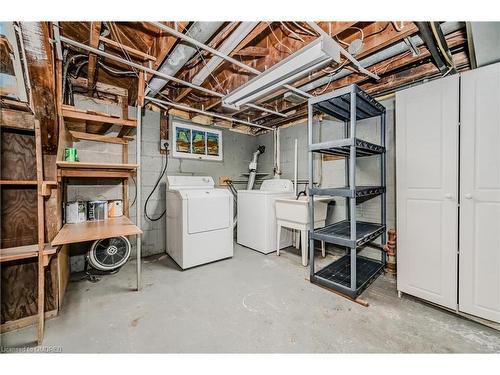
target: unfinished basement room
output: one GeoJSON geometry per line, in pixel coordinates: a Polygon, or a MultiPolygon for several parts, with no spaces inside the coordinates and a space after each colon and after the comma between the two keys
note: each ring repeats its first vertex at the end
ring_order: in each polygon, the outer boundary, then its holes
{"type": "MultiPolygon", "coordinates": [[[[67,4],[59,10],[18,1],[0,23],[1,72],[0,183],[1,361],[15,353],[162,353],[245,354],[284,353],[369,354],[491,353],[499,366],[500,340],[500,12],[497,21],[469,21],[466,13],[446,17],[441,13],[358,13],[349,7],[341,14],[327,1],[319,8],[303,2],[300,9],[285,9],[269,4],[269,15],[250,3],[230,14],[207,2],[177,5],[183,12],[180,16],[159,1],[154,8],[134,1],[114,16],[115,7],[97,2],[67,4]],[[300,10],[313,7],[313,15],[300,10]]],[[[338,369],[334,358],[321,371],[338,369]]],[[[390,367],[390,357],[372,367],[390,367]]],[[[82,359],[82,370],[95,371],[82,359]]],[[[23,357],[13,355],[15,365],[23,357]]]]}

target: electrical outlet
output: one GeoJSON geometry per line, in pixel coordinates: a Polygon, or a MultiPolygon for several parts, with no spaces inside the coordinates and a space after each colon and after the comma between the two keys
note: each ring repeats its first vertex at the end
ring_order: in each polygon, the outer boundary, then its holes
{"type": "Polygon", "coordinates": [[[226,186],[228,185],[226,181],[231,179],[227,176],[219,176],[219,186],[226,186]]]}
{"type": "Polygon", "coordinates": [[[169,154],[170,152],[170,144],[169,140],[164,139],[160,139],[159,148],[161,154],[169,154]]]}

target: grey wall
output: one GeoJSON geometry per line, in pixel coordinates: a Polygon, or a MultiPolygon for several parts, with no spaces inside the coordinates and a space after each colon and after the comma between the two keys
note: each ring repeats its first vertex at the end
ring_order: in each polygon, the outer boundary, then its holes
{"type": "MultiPolygon", "coordinates": [[[[308,179],[307,124],[304,123],[280,129],[281,154],[281,164],[282,178],[293,179],[294,169],[294,140],[298,139],[298,179],[308,179]]],[[[388,228],[395,228],[395,168],[394,99],[381,102],[387,108],[386,123],[386,140],[387,152],[386,156],[387,174],[387,220],[388,228]]],[[[314,180],[324,187],[344,186],[344,160],[323,161],[322,164],[318,156],[315,162],[316,173],[314,180]]],[[[357,159],[357,185],[375,184],[379,183],[379,162],[377,156],[357,159]]],[[[342,123],[325,119],[322,124],[316,123],[315,142],[343,138],[342,123]]],[[[357,133],[360,138],[380,144],[379,119],[367,119],[358,123],[357,133]]],[[[380,198],[375,198],[359,205],[358,206],[358,216],[369,221],[378,221],[380,216],[380,198]]],[[[337,199],[334,205],[329,207],[328,222],[338,221],[345,217],[345,199],[337,199]]],[[[272,134],[265,134],[257,137],[258,143],[267,144],[272,144],[272,134]]],[[[261,167],[266,170],[272,170],[273,164],[272,154],[270,159],[261,161],[267,163],[261,167]]],[[[300,185],[298,190],[303,190],[304,185],[300,185]]]]}
{"type": "MultiPolygon", "coordinates": [[[[258,172],[269,173],[265,178],[272,178],[274,165],[273,148],[273,134],[269,133],[256,137],[223,129],[223,146],[224,156],[222,162],[169,158],[167,174],[186,175],[203,175],[212,176],[217,184],[219,176],[226,176],[238,180],[245,180],[241,173],[247,172],[249,162],[258,145],[266,145],[266,152],[259,157],[258,172]]],[[[160,113],[145,110],[142,127],[142,199],[143,205],[162,169],[165,157],[159,153],[160,146],[159,128],[160,124],[160,113]]],[[[294,141],[297,137],[299,152],[298,173],[299,179],[308,180],[307,128],[306,123],[280,129],[282,178],[293,179],[294,155],[294,141]]],[[[383,102],[387,109],[386,135],[387,155],[387,220],[389,228],[395,228],[395,176],[394,127],[394,100],[388,100],[383,102]]],[[[120,181],[98,181],[86,179],[69,181],[68,190],[68,200],[82,199],[89,200],[98,198],[107,199],[122,199],[122,191],[120,181]]],[[[87,141],[81,141],[75,143],[81,161],[121,162],[121,145],[87,141]]],[[[146,219],[143,214],[141,226],[144,232],[142,237],[143,255],[146,256],[165,252],[165,218],[153,222],[146,219]]],[[[324,186],[341,186],[344,182],[344,161],[340,160],[322,162],[317,158],[315,181],[324,186]]],[[[359,184],[378,183],[378,162],[376,157],[358,159],[357,168],[357,180],[359,184]]],[[[148,205],[148,212],[151,217],[159,217],[165,206],[165,178],[163,178],[158,188],[153,194],[148,205]]],[[[75,107],[116,114],[120,114],[121,109],[89,98],[76,96],[75,107]]],[[[342,137],[341,123],[330,120],[324,120],[321,125],[317,124],[316,136],[321,136],[320,140],[328,140],[342,137]]],[[[376,221],[379,216],[379,197],[357,206],[359,218],[376,221]]],[[[365,140],[378,142],[379,138],[378,127],[369,119],[358,123],[358,135],[365,140]]],[[[330,206],[327,221],[333,222],[344,218],[344,199],[337,199],[334,205],[330,206]]],[[[90,243],[73,245],[72,254],[84,254],[89,247],[90,243]]],[[[135,163],[136,145],[134,140],[129,146],[129,163],[135,163]]],[[[82,255],[72,258],[73,270],[83,269],[82,255]]],[[[135,191],[134,182],[129,181],[130,204],[134,201],[135,191]]],[[[135,204],[130,211],[131,218],[135,223],[135,204]]],[[[135,108],[131,107],[129,111],[129,117],[135,117],[135,108]]],[[[135,238],[131,238],[132,242],[135,251],[135,238]]],[[[120,131],[118,127],[110,131],[120,131]]],[[[298,190],[302,190],[305,186],[301,185],[298,190]]],[[[246,185],[237,185],[238,189],[246,185]]]]}
{"type": "MultiPolygon", "coordinates": [[[[233,179],[245,179],[240,176],[242,172],[247,172],[252,153],[256,150],[258,141],[257,137],[222,129],[223,139],[223,161],[205,161],[189,159],[180,159],[169,157],[167,175],[201,175],[212,176],[218,185],[219,176],[228,176],[233,179]]],[[[160,113],[151,111],[145,111],[142,120],[142,204],[144,204],[163,168],[165,156],[160,153],[160,113]]],[[[98,181],[90,179],[82,180],[70,180],[67,188],[68,200],[80,199],[84,200],[101,199],[122,199],[122,189],[120,180],[106,180],[98,181]]],[[[81,161],[121,163],[122,153],[121,145],[89,141],[80,141],[74,143],[81,161]]],[[[165,218],[155,221],[147,220],[143,212],[141,227],[144,232],[142,239],[142,255],[146,256],[165,252],[165,218]]],[[[120,115],[121,109],[115,106],[85,97],[75,96],[75,107],[120,115]]],[[[150,199],[148,206],[149,217],[156,218],[163,212],[165,205],[165,176],[150,199]]],[[[83,255],[92,243],[72,244],[72,270],[83,270],[83,255]]],[[[129,163],[136,163],[136,144],[135,140],[129,144],[129,163]]],[[[134,183],[130,178],[129,183],[129,197],[131,205],[134,200],[136,191],[134,183]]],[[[136,208],[134,204],[130,209],[130,217],[135,223],[136,217],[136,208]]],[[[136,111],[134,107],[129,107],[129,118],[135,118],[136,111]]],[[[135,237],[130,238],[133,248],[133,256],[135,256],[135,237]]],[[[266,151],[271,157],[271,172],[272,170],[272,142],[271,148],[266,151]]],[[[118,127],[110,132],[120,131],[118,127]]]]}

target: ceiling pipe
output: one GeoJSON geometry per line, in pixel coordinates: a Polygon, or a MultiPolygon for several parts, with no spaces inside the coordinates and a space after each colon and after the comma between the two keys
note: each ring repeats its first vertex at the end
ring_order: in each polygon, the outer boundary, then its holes
{"type": "Polygon", "coordinates": [[[430,22],[429,24],[438,46],[441,54],[445,59],[450,70],[446,73],[450,72],[454,74],[457,73],[453,60],[451,52],[447,43],[446,39],[438,22],[430,22]]]}
{"type": "MultiPolygon", "coordinates": [[[[227,55],[231,53],[244,38],[257,26],[258,22],[241,22],[239,26],[226,38],[222,44],[218,49],[222,53],[227,55]]],[[[221,56],[213,56],[193,78],[192,81],[195,84],[201,85],[224,60],[221,56]]]]}
{"type": "MultiPolygon", "coordinates": [[[[245,70],[249,72],[257,75],[262,72],[241,62],[231,57],[196,40],[165,25],[159,22],[147,22],[168,33],[197,46],[245,70]]],[[[312,97],[311,95],[300,90],[292,86],[288,85],[283,86],[294,92],[305,97],[312,97]]]]}
{"type": "MultiPolygon", "coordinates": [[[[403,53],[409,49],[404,40],[381,51],[367,57],[359,61],[361,66],[365,67],[365,68],[381,62],[403,53]]],[[[310,82],[299,87],[302,91],[311,91],[328,83],[329,80],[334,81],[353,74],[353,72],[347,69],[343,69],[332,76],[327,75],[310,82]]],[[[440,25],[444,35],[448,35],[459,30],[464,26],[463,22],[446,22],[440,25]]],[[[410,37],[411,41],[417,48],[425,43],[423,41],[418,34],[410,37]]],[[[295,97],[292,93],[289,92],[285,93],[285,99],[295,97]]]]}
{"type": "MultiPolygon", "coordinates": [[[[169,80],[203,92],[220,98],[224,97],[224,95],[215,91],[205,88],[177,78],[131,61],[121,58],[117,56],[86,45],[63,36],[59,36],[60,41],[73,46],[104,57],[117,62],[124,64],[153,75],[159,77],[164,80],[169,80]]],[[[287,115],[259,106],[251,104],[247,104],[247,106],[263,111],[283,117],[287,117],[287,115]]]]}
{"type": "Polygon", "coordinates": [[[443,75],[446,74],[449,68],[439,50],[435,42],[432,31],[430,27],[428,22],[415,22],[419,30],[420,34],[428,49],[431,55],[435,65],[443,75]]]}
{"type": "Polygon", "coordinates": [[[224,95],[209,89],[199,86],[195,85],[191,83],[177,78],[164,73],[162,73],[153,69],[128,60],[121,58],[117,56],[87,45],[73,40],[63,36],[60,36],[60,41],[67,44],[87,51],[104,57],[109,59],[132,67],[145,72],[156,76],[168,81],[169,80],[192,88],[206,93],[215,96],[219,97],[223,97],[224,95]]]}
{"type": "MultiPolygon", "coordinates": [[[[359,71],[359,72],[363,73],[368,76],[377,80],[381,79],[380,78],[379,76],[373,73],[362,67],[358,60],[357,60],[343,48],[339,45],[340,51],[340,53],[344,55],[348,60],[356,66],[359,71]]],[[[307,22],[307,24],[317,32],[320,36],[323,35],[325,36],[333,39],[330,35],[323,30],[317,23],[313,22],[307,22]]]]}
{"type": "MultiPolygon", "coordinates": [[[[157,70],[174,77],[182,68],[197,52],[197,48],[192,48],[194,46],[179,42],[157,70]]],[[[225,22],[196,22],[190,26],[187,32],[193,39],[201,42],[205,42],[211,38],[224,23],[225,22]]],[[[146,96],[150,93],[155,94],[161,91],[168,81],[152,77],[145,91],[146,96]]],[[[192,83],[199,85],[196,81],[192,83]]]]}
{"type": "Polygon", "coordinates": [[[172,107],[186,111],[198,113],[206,115],[212,117],[221,119],[226,120],[230,122],[240,123],[249,126],[267,130],[276,130],[273,128],[262,125],[255,124],[248,121],[237,119],[227,116],[222,115],[217,113],[198,109],[194,108],[184,105],[161,100],[149,96],[145,98],[154,103],[160,107],[168,110],[168,107],[172,107]]]}

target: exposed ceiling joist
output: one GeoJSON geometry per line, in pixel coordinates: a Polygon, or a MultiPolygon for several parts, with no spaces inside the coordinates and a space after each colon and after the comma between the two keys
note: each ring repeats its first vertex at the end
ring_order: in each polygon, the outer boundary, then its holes
{"type": "MultiPolygon", "coordinates": [[[[96,54],[90,53],[87,68],[87,74],[88,86],[87,88],[90,95],[94,89],[94,85],[97,77],[96,76],[97,57],[96,54]]],[[[92,21],[90,28],[89,45],[93,48],[97,48],[99,44],[99,39],[101,31],[102,22],[96,21],[92,21]]]]}

